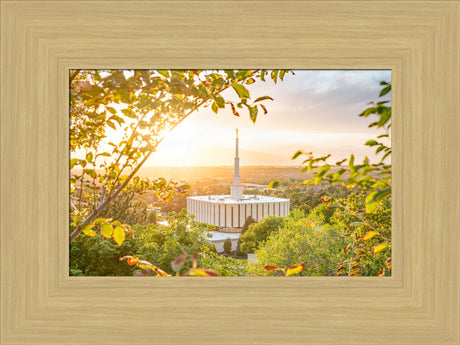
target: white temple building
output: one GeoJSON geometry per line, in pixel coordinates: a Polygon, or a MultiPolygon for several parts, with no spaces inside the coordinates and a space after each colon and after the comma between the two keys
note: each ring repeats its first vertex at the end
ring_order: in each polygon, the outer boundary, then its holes
{"type": "Polygon", "coordinates": [[[240,233],[246,219],[250,216],[258,222],[269,215],[282,216],[287,216],[289,213],[290,199],[256,195],[244,195],[239,172],[239,145],[238,130],[236,130],[236,141],[235,150],[233,184],[231,188],[230,195],[217,195],[195,196],[187,197],[187,209],[188,213],[195,215],[195,219],[200,222],[215,225],[219,232],[236,233],[240,233]]]}

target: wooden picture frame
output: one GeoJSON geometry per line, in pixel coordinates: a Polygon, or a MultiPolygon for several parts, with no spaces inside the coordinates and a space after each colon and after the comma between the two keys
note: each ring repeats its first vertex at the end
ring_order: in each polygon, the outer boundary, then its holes
{"type": "Polygon", "coordinates": [[[1,219],[1,344],[364,344],[460,344],[460,297],[458,212],[460,204],[459,182],[460,30],[460,1],[57,1],[3,1],[1,5],[1,162],[0,169],[1,219]],[[393,86],[393,277],[346,278],[342,277],[204,278],[68,277],[68,72],[69,68],[200,68],[212,68],[391,69],[393,86]]]}

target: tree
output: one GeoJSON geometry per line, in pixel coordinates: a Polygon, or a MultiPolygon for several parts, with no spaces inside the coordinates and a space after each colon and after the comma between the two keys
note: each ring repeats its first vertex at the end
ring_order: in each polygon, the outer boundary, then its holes
{"type": "Polygon", "coordinates": [[[250,225],[257,222],[256,221],[252,216],[250,216],[246,218],[239,237],[237,242],[236,255],[238,256],[242,256],[246,257],[246,255],[245,254],[241,252],[241,235],[245,234],[249,228],[250,225]]]}
{"type": "Polygon", "coordinates": [[[232,250],[232,243],[230,238],[227,238],[224,242],[223,246],[224,252],[228,255],[230,255],[232,250]]]}
{"type": "Polygon", "coordinates": [[[82,152],[81,156],[70,159],[71,179],[70,191],[72,200],[70,233],[69,240],[71,244],[82,232],[92,237],[99,233],[108,238],[113,238],[118,245],[122,244],[128,231],[132,235],[130,227],[117,220],[110,220],[100,217],[103,210],[123,192],[130,191],[141,193],[149,189],[155,190],[158,198],[168,201],[175,192],[185,192],[188,187],[162,178],[152,181],[135,177],[138,171],[155,150],[166,134],[173,129],[192,113],[203,107],[210,106],[215,113],[228,106],[235,117],[240,115],[240,109],[246,109],[252,121],[256,121],[259,112],[268,113],[263,101],[272,100],[270,96],[262,96],[252,102],[247,86],[259,80],[265,81],[267,77],[274,81],[283,80],[286,70],[235,70],[213,71],[191,70],[136,70],[132,71],[112,70],[71,70],[70,75],[70,145],[71,153],[82,152]],[[120,131],[123,135],[119,141],[106,142],[109,130],[120,131]],[[235,101],[224,98],[224,91],[232,89],[239,99],[235,101]]]}
{"type": "Polygon", "coordinates": [[[134,191],[130,191],[125,193],[121,193],[118,198],[111,203],[102,211],[100,216],[104,218],[112,218],[118,220],[122,223],[129,224],[130,226],[139,225],[145,225],[151,222],[155,222],[155,216],[151,217],[152,212],[149,215],[148,209],[147,211],[148,206],[146,202],[142,200],[138,200],[134,201],[134,191]]]}
{"type": "Polygon", "coordinates": [[[242,228],[241,234],[243,234],[248,230],[250,225],[256,223],[256,220],[251,216],[250,216],[246,218],[242,228]]]}
{"type": "MultiPolygon", "coordinates": [[[[339,228],[328,224],[318,224],[313,222],[311,217],[307,217],[304,212],[298,210],[294,210],[285,218],[283,223],[279,230],[270,234],[265,242],[255,251],[258,261],[258,265],[266,265],[287,268],[305,262],[305,266],[302,275],[317,276],[333,275],[338,265],[345,257],[342,251],[345,241],[340,237],[339,228]]],[[[261,268],[257,273],[261,274],[261,268]]]]}
{"type": "MultiPolygon", "coordinates": [[[[392,175],[391,163],[386,163],[387,159],[391,157],[391,147],[383,141],[390,141],[391,119],[391,108],[387,99],[376,103],[371,102],[371,106],[364,110],[359,116],[366,117],[373,115],[377,115],[377,120],[369,124],[369,128],[374,127],[383,129],[384,133],[379,135],[374,139],[368,140],[364,145],[375,148],[375,154],[382,155],[380,162],[375,164],[370,164],[367,157],[359,164],[355,164],[353,153],[348,160],[348,167],[342,165],[348,159],[344,159],[334,164],[339,168],[334,171],[331,165],[326,162],[330,155],[317,158],[313,157],[311,153],[307,153],[308,158],[303,161],[305,171],[313,171],[314,178],[303,182],[303,184],[317,184],[324,181],[334,184],[340,184],[350,188],[358,187],[367,194],[360,208],[350,197],[345,200],[326,197],[322,199],[328,210],[337,210],[343,217],[341,224],[347,232],[344,236],[349,240],[342,252],[349,253],[350,257],[339,264],[336,275],[343,275],[356,276],[375,272],[375,265],[379,264],[379,269],[376,275],[381,276],[391,273],[391,187],[392,175]],[[371,268],[363,264],[364,260],[373,264],[371,268]],[[380,223],[372,222],[372,217],[379,219],[380,223]],[[378,225],[383,223],[383,229],[378,225]]],[[[383,87],[378,97],[382,97],[391,92],[391,84],[383,81],[379,84],[383,87]]],[[[294,154],[293,159],[305,154],[301,150],[294,154]]]]}
{"type": "MultiPolygon", "coordinates": [[[[391,118],[391,107],[388,100],[383,100],[376,103],[370,102],[371,106],[358,115],[362,117],[377,115],[377,120],[369,124],[369,128],[375,127],[383,129],[384,133],[380,134],[374,139],[368,140],[364,145],[375,148],[375,154],[382,155],[379,163],[371,164],[366,156],[362,163],[355,164],[354,154],[332,165],[326,162],[330,156],[314,157],[312,152],[306,153],[298,151],[293,155],[292,159],[307,155],[306,159],[302,162],[305,166],[301,171],[313,171],[313,178],[303,181],[300,185],[309,185],[322,183],[339,184],[349,189],[358,187],[359,191],[364,191],[366,195],[362,208],[358,208],[349,199],[337,198],[324,195],[321,201],[326,205],[317,207],[311,211],[320,216],[325,215],[324,211],[330,211],[329,218],[336,212],[345,216],[346,221],[342,221],[341,226],[347,231],[343,236],[349,241],[343,249],[343,253],[349,254],[349,258],[339,263],[336,275],[359,276],[375,269],[363,266],[360,260],[365,259],[369,262],[379,262],[380,267],[376,275],[381,276],[391,272],[391,221],[384,221],[386,229],[379,229],[367,218],[367,214],[375,215],[380,212],[391,214],[391,164],[385,161],[391,157],[391,147],[386,142],[390,142],[391,118]],[[374,256],[375,260],[369,259],[369,255],[374,256]],[[348,161],[348,166],[342,165],[348,161]],[[382,261],[381,254],[385,255],[382,261]],[[363,234],[364,229],[368,230],[363,234]]],[[[379,97],[383,97],[391,92],[391,84],[382,80],[379,97]]],[[[273,181],[269,184],[269,188],[276,188],[280,185],[279,181],[273,181]]]]}
{"type": "MultiPolygon", "coordinates": [[[[303,182],[303,184],[317,184],[324,181],[334,184],[341,184],[347,186],[348,188],[359,187],[363,190],[369,192],[365,202],[366,211],[371,212],[376,208],[379,201],[391,197],[391,163],[386,163],[387,158],[391,158],[391,147],[383,141],[390,141],[391,117],[391,107],[388,100],[376,102],[371,102],[372,106],[364,110],[359,116],[362,117],[367,117],[371,115],[376,115],[378,119],[370,124],[369,128],[375,127],[383,129],[384,133],[380,134],[374,139],[368,140],[364,145],[371,147],[376,147],[375,153],[379,155],[382,154],[380,163],[370,164],[367,156],[360,164],[355,164],[355,158],[352,153],[348,159],[344,159],[335,163],[337,170],[331,169],[332,165],[326,163],[331,154],[321,157],[314,157],[312,152],[306,153],[299,151],[294,154],[293,159],[303,155],[307,155],[307,159],[302,162],[306,165],[301,171],[313,171],[314,178],[303,182]],[[348,167],[342,165],[348,161],[348,167]]],[[[383,87],[379,95],[381,98],[391,92],[391,84],[384,81],[380,83],[383,87]]]]}
{"type": "Polygon", "coordinates": [[[188,254],[186,261],[181,268],[182,273],[188,271],[192,266],[192,261],[193,253],[200,253],[214,251],[214,245],[207,241],[210,236],[209,231],[214,230],[214,226],[203,223],[196,222],[193,217],[184,210],[178,213],[173,212],[168,215],[167,220],[168,225],[164,226],[160,225],[150,224],[146,226],[138,226],[134,227],[134,231],[138,248],[137,251],[130,253],[130,255],[134,253],[139,257],[150,262],[164,271],[168,273],[173,274],[170,263],[176,258],[186,253],[188,254]]]}
{"type": "Polygon", "coordinates": [[[244,253],[253,253],[267,238],[271,233],[278,231],[279,228],[283,226],[284,219],[283,217],[273,216],[272,215],[265,218],[261,222],[250,224],[248,230],[244,234],[240,236],[241,244],[241,251],[244,253]]]}
{"type": "Polygon", "coordinates": [[[137,245],[135,240],[129,238],[119,246],[112,241],[101,236],[79,236],[70,247],[69,259],[70,265],[70,275],[101,276],[132,276],[134,272],[134,268],[119,262],[119,258],[137,251],[137,245]]]}

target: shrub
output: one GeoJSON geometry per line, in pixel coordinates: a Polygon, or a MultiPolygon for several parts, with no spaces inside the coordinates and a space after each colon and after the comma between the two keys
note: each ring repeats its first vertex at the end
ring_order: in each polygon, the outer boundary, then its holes
{"type": "Polygon", "coordinates": [[[232,243],[230,238],[227,238],[224,242],[223,246],[224,250],[225,253],[229,255],[231,254],[232,250],[232,243]]]}
{"type": "Polygon", "coordinates": [[[241,251],[244,253],[253,253],[268,237],[272,233],[277,231],[283,224],[284,218],[276,216],[268,216],[261,221],[257,223],[251,224],[246,232],[240,236],[241,244],[241,251]]]}

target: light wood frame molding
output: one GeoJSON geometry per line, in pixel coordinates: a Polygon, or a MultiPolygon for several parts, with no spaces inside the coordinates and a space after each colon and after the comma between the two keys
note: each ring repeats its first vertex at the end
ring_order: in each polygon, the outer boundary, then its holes
{"type": "Polygon", "coordinates": [[[1,0],[1,155],[0,159],[1,291],[1,345],[28,344],[284,344],[460,344],[460,254],[459,229],[460,191],[459,186],[460,112],[460,1],[71,1],[23,1],[1,0]],[[384,278],[297,277],[287,278],[204,278],[68,277],[68,68],[232,68],[355,69],[391,69],[393,86],[393,276],[384,278]]]}

